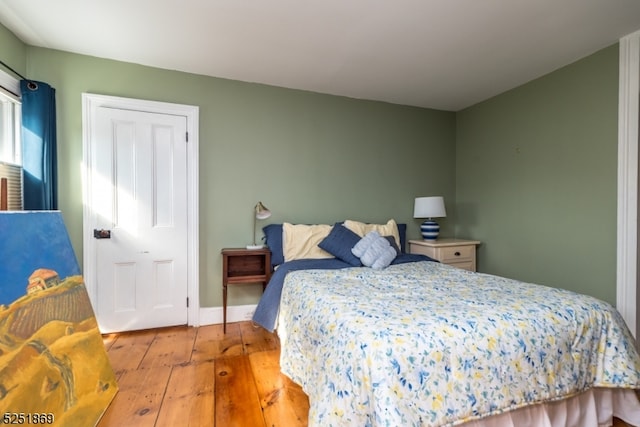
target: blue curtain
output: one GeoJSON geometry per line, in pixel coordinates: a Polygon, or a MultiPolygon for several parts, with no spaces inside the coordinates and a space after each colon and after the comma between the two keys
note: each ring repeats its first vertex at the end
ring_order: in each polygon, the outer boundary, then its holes
{"type": "Polygon", "coordinates": [[[22,158],[24,177],[24,210],[57,210],[57,166],[56,143],[56,122],[55,89],[45,83],[29,80],[21,80],[22,120],[22,158]]]}

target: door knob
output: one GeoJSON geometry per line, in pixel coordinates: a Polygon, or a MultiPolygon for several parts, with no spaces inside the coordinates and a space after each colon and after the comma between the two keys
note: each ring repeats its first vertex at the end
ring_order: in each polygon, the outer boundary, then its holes
{"type": "Polygon", "coordinates": [[[111,237],[111,230],[99,229],[101,230],[95,229],[94,228],[93,237],[97,239],[110,239],[111,237]]]}

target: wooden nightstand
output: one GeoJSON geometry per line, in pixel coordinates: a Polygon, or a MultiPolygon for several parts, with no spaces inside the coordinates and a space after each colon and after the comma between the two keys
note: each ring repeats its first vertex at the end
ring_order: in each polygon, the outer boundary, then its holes
{"type": "Polygon", "coordinates": [[[439,261],[446,264],[476,272],[476,247],[481,241],[457,239],[439,239],[434,241],[416,240],[410,240],[410,253],[426,255],[439,261]]]}
{"type": "Polygon", "coordinates": [[[271,253],[268,248],[253,250],[242,248],[225,248],[221,251],[223,259],[223,332],[226,333],[227,290],[227,285],[231,284],[262,283],[264,291],[271,277],[271,253]]]}

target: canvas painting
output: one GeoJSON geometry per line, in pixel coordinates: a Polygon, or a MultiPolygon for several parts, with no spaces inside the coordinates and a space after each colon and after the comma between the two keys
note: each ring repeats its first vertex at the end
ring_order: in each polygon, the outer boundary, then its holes
{"type": "Polygon", "coordinates": [[[60,212],[54,211],[33,211],[29,212],[1,212],[0,217],[0,416],[0,423],[13,424],[39,424],[78,427],[95,426],[117,392],[117,385],[79,267],[60,212]]]}

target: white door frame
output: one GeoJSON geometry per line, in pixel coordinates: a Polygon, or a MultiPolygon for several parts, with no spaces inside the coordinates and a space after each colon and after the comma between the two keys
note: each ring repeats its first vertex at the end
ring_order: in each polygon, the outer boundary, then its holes
{"type": "Polygon", "coordinates": [[[94,301],[97,293],[96,245],[90,221],[92,217],[92,208],[88,202],[91,189],[91,171],[88,167],[90,156],[89,136],[91,135],[90,111],[97,107],[104,107],[173,115],[185,116],[187,120],[188,141],[187,146],[187,226],[188,238],[187,261],[187,296],[189,300],[188,313],[188,326],[200,326],[199,279],[199,257],[198,176],[199,108],[195,106],[84,93],[82,99],[83,141],[83,230],[83,275],[90,298],[94,301]]]}
{"type": "Polygon", "coordinates": [[[637,336],[639,318],[637,317],[638,297],[638,239],[638,132],[640,116],[639,104],[640,84],[640,30],[620,39],[619,70],[618,180],[617,243],[617,295],[616,304],[633,335],[637,336]]]}

